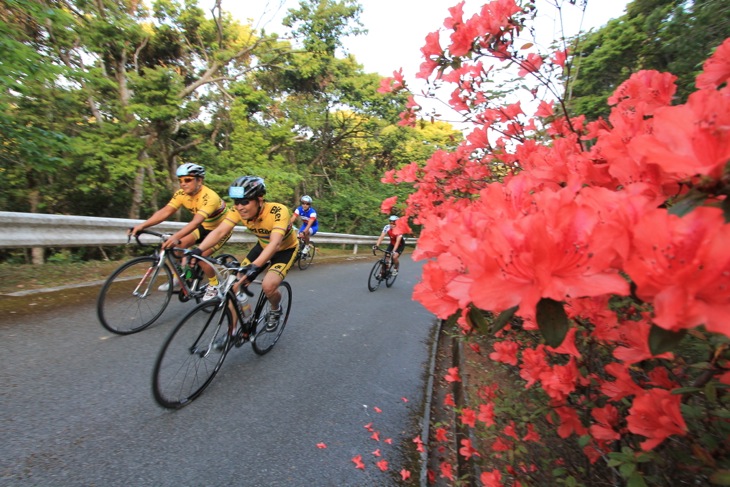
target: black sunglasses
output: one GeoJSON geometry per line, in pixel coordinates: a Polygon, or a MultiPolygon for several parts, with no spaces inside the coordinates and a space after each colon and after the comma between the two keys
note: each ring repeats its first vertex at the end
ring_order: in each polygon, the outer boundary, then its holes
{"type": "Polygon", "coordinates": [[[234,206],[235,205],[240,205],[244,206],[248,205],[251,200],[249,199],[233,199],[234,206]]]}

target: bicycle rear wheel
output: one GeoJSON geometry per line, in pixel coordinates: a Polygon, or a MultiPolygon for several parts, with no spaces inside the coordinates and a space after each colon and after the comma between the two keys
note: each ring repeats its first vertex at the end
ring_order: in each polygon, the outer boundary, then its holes
{"type": "Polygon", "coordinates": [[[282,282],[278,288],[281,295],[280,308],[282,312],[279,325],[276,329],[269,331],[266,330],[266,317],[271,308],[269,301],[265,299],[256,317],[256,333],[252,343],[252,347],[255,353],[259,355],[263,355],[267,353],[272,349],[279,339],[283,332],[287,322],[291,308],[292,296],[291,286],[286,282],[282,282]]]}
{"type": "Polygon", "coordinates": [[[211,382],[220,368],[230,348],[229,325],[232,321],[231,313],[226,304],[221,307],[219,299],[203,303],[188,313],[170,334],[159,353],[154,368],[152,383],[153,394],[157,404],[169,409],[178,409],[188,404],[198,397],[211,382]]]}
{"type": "Polygon", "coordinates": [[[308,268],[311,264],[315,256],[316,248],[313,244],[309,243],[306,247],[308,250],[307,254],[301,253],[298,262],[298,266],[300,270],[304,270],[308,268]]]}
{"type": "Polygon", "coordinates": [[[384,269],[383,262],[379,259],[374,265],[369,275],[368,282],[368,289],[372,292],[376,290],[380,285],[383,279],[384,269]]]}
{"type": "Polygon", "coordinates": [[[397,277],[397,274],[393,276],[393,272],[395,269],[395,267],[392,261],[388,267],[386,277],[386,286],[389,288],[393,285],[397,277]]]}
{"type": "Polygon", "coordinates": [[[157,271],[158,258],[151,256],[146,256],[133,259],[123,264],[108,278],[100,291],[97,300],[97,315],[102,326],[109,331],[121,335],[126,335],[141,331],[156,321],[165,310],[170,300],[172,293],[172,272],[165,264],[157,271]],[[166,291],[159,291],[158,288],[165,283],[169,284],[166,291]]]}

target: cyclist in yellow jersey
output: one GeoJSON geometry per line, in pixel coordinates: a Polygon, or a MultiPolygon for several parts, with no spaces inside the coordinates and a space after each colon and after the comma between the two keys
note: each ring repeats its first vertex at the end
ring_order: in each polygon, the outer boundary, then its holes
{"type": "Polygon", "coordinates": [[[279,306],[281,298],[278,288],[294,261],[298,242],[290,221],[292,216],[286,205],[265,201],[264,197],[266,190],[263,178],[254,176],[242,176],[233,182],[229,189],[229,195],[233,200],[233,206],[226,215],[222,223],[201,242],[194,253],[204,252],[213,246],[240,222],[259,239],[256,244],[249,252],[241,264],[249,267],[248,271],[233,288],[237,292],[240,286],[252,282],[267,263],[272,263],[262,281],[262,289],[271,304],[271,311],[266,318],[267,329],[272,330],[278,326],[281,310],[279,306]]]}
{"type": "MultiPolygon", "coordinates": [[[[176,172],[181,188],[176,191],[169,202],[145,221],[132,228],[128,233],[135,235],[144,228],[153,226],[165,221],[175,213],[179,208],[184,207],[193,214],[192,220],[175,233],[162,244],[162,248],[171,248],[175,247],[188,248],[203,241],[207,235],[223,221],[226,213],[226,204],[216,192],[204,185],[205,170],[203,166],[191,163],[187,163],[180,166],[176,172]]],[[[201,263],[201,267],[209,280],[209,289],[219,284],[212,269],[206,264],[201,263]]],[[[208,249],[203,255],[209,256],[222,247],[230,237],[231,231],[220,239],[217,245],[208,249]]],[[[168,283],[160,286],[160,291],[168,291],[168,283]]],[[[216,290],[210,290],[212,297],[216,295],[216,290]]],[[[179,284],[176,278],[174,286],[178,288],[179,284]]]]}

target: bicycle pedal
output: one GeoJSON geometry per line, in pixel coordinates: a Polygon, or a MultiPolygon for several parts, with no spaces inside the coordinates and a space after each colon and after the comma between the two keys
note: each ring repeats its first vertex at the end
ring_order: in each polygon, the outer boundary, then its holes
{"type": "Polygon", "coordinates": [[[249,335],[243,333],[239,331],[233,338],[234,347],[239,348],[247,342],[249,341],[249,335]]]}

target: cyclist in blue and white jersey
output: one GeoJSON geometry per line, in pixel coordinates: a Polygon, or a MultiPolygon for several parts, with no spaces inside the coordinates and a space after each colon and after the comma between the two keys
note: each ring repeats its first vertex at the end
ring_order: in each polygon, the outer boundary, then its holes
{"type": "Polygon", "coordinates": [[[318,229],[318,223],[317,212],[312,206],[312,197],[305,195],[300,198],[300,206],[294,210],[291,220],[292,226],[296,223],[297,218],[301,219],[302,223],[300,227],[298,236],[302,238],[304,242],[304,248],[306,249],[310,241],[310,237],[317,233],[318,229]]]}

